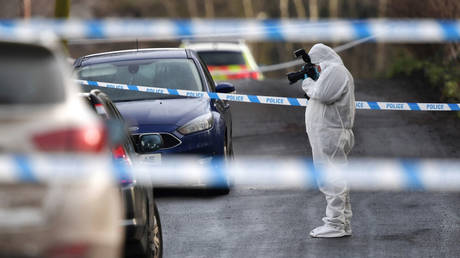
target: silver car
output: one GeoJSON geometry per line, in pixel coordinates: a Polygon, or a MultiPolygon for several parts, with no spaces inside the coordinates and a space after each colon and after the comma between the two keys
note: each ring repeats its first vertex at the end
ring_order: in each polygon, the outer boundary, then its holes
{"type": "Polygon", "coordinates": [[[4,161],[0,167],[0,257],[119,257],[123,234],[119,223],[123,213],[119,192],[108,171],[97,169],[78,180],[68,181],[56,179],[48,182],[34,183],[30,173],[37,168],[26,161],[28,156],[57,154],[70,156],[78,154],[95,155],[109,158],[108,149],[106,142],[106,129],[98,118],[77,96],[77,90],[71,79],[71,74],[66,60],[59,55],[53,44],[44,42],[0,42],[0,157],[4,161]],[[12,174],[17,173],[16,180],[3,180],[8,173],[12,174]],[[10,160],[10,168],[5,164],[10,160]]]}

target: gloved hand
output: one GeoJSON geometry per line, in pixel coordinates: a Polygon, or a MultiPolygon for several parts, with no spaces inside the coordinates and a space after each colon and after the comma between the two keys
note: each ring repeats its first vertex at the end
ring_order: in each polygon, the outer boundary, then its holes
{"type": "Polygon", "coordinates": [[[306,67],[306,76],[311,78],[312,79],[316,81],[318,79],[319,75],[318,70],[317,72],[316,66],[312,65],[310,65],[306,67]]]}

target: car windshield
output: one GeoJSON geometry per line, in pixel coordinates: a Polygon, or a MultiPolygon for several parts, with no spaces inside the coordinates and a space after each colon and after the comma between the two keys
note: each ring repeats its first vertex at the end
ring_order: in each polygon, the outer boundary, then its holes
{"type": "MultiPolygon", "coordinates": [[[[133,60],[94,64],[81,67],[77,70],[78,79],[104,82],[133,85],[162,88],[200,91],[204,90],[201,80],[194,62],[190,59],[144,59],[140,60],[133,60]]],[[[150,99],[169,98],[180,98],[180,96],[167,95],[151,93],[130,91],[108,88],[100,88],[100,90],[106,93],[114,102],[150,99]]],[[[84,91],[88,91],[94,88],[88,86],[83,87],[84,91]]]]}
{"type": "Polygon", "coordinates": [[[43,104],[51,104],[64,101],[65,95],[63,80],[57,60],[49,51],[38,47],[9,44],[0,44],[0,105],[43,104]]]}
{"type": "Polygon", "coordinates": [[[242,54],[242,52],[234,51],[199,51],[198,54],[208,66],[215,66],[236,65],[245,65],[246,63],[244,58],[242,54]]]}

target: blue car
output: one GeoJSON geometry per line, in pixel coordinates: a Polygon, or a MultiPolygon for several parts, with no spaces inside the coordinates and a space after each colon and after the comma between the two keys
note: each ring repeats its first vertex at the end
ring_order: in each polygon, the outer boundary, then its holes
{"type": "MultiPolygon", "coordinates": [[[[230,105],[227,101],[204,98],[197,98],[131,91],[109,88],[101,88],[113,101],[129,125],[130,132],[134,141],[136,151],[143,159],[153,161],[166,157],[173,154],[193,154],[198,156],[201,161],[211,161],[215,158],[228,158],[233,156],[232,137],[232,125],[230,105]]],[[[205,64],[193,50],[176,48],[178,49],[137,49],[96,54],[78,58],[74,65],[79,79],[124,84],[208,92],[230,93],[235,90],[234,86],[228,83],[215,84],[205,64]]],[[[91,90],[90,86],[85,86],[85,91],[91,90]]]]}

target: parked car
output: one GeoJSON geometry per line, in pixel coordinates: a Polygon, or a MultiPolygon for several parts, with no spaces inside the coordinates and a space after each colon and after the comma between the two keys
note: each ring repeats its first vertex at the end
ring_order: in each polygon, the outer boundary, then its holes
{"type": "Polygon", "coordinates": [[[247,79],[262,80],[264,75],[259,70],[258,66],[248,46],[242,41],[211,42],[201,41],[185,41],[180,45],[182,47],[195,50],[207,66],[215,81],[234,80],[247,79]]]}
{"type": "MultiPolygon", "coordinates": [[[[48,42],[0,41],[0,125],[0,153],[7,155],[11,153],[25,155],[48,154],[73,155],[80,154],[107,157],[108,150],[106,138],[106,130],[100,119],[76,95],[78,91],[71,78],[70,67],[58,52],[56,45],[48,42]]],[[[112,183],[110,171],[97,170],[91,174],[71,182],[58,181],[38,183],[20,181],[12,182],[0,182],[0,257],[119,257],[122,238],[122,228],[118,225],[122,215],[121,201],[116,186],[112,183]]],[[[25,161],[18,161],[18,165],[26,172],[35,168],[28,168],[25,161]]],[[[59,178],[59,172],[54,177],[59,178]]]]}
{"type": "MultiPolygon", "coordinates": [[[[173,154],[194,154],[199,156],[201,162],[210,162],[215,158],[229,158],[233,156],[232,133],[232,125],[230,105],[227,101],[204,98],[195,98],[144,92],[129,91],[110,88],[100,88],[115,102],[117,107],[130,125],[130,129],[135,145],[136,152],[145,160],[158,160],[165,156],[173,154]],[[163,140],[158,144],[142,144],[148,142],[154,141],[159,135],[163,140]]],[[[221,83],[216,86],[206,66],[194,51],[187,49],[178,49],[138,49],[103,53],[81,57],[76,60],[75,67],[78,78],[86,80],[174,89],[229,93],[234,91],[233,85],[226,83],[221,83]]],[[[207,187],[198,182],[193,186],[207,187]]],[[[83,87],[87,92],[92,87],[83,87]]],[[[223,190],[228,193],[228,185],[223,190]]]]}
{"type": "MultiPolygon", "coordinates": [[[[147,257],[162,257],[162,233],[159,213],[155,202],[152,182],[145,182],[141,185],[133,178],[125,178],[120,181],[120,189],[125,209],[125,216],[121,223],[125,228],[125,254],[138,256],[143,255],[147,257]]],[[[112,135],[121,135],[123,139],[113,139],[117,144],[111,146],[113,158],[125,165],[130,166],[137,161],[137,155],[134,149],[134,144],[127,130],[123,126],[125,123],[123,117],[107,95],[96,88],[87,93],[80,93],[80,95],[99,116],[109,123],[122,126],[112,126],[121,132],[112,135]]]]}

